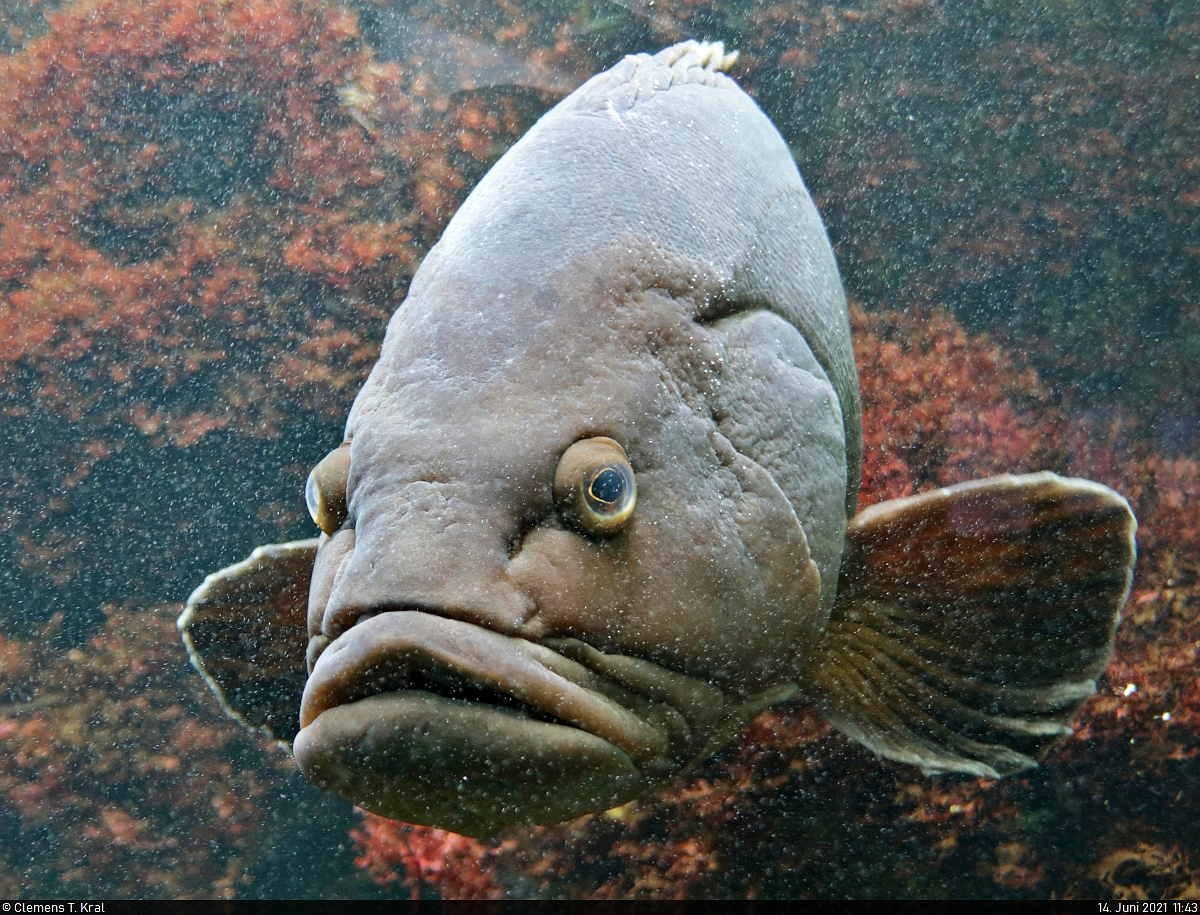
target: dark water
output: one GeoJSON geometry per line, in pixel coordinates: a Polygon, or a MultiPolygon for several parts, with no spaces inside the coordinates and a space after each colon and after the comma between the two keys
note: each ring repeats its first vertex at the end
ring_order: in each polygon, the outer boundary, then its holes
{"type": "Polygon", "coordinates": [[[1197,782],[1200,490],[1200,13],[1189,3],[687,3],[658,0],[338,6],[316,3],[8,3],[0,12],[0,479],[0,896],[518,895],[959,897],[1176,896],[1198,892],[1197,782]],[[1099,479],[1126,495],[1141,519],[1139,572],[1112,664],[1076,735],[1029,776],[992,784],[883,764],[829,731],[801,704],[771,714],[697,772],[620,814],[474,844],[364,821],[349,805],[306,786],[283,753],[227,724],[179,647],[172,623],[191,588],[256,545],[312,535],[300,492],[311,464],[340,441],[344,416],[420,259],[486,168],[569,88],[630,52],[656,50],[688,36],[723,41],[743,55],[731,73],[758,101],[790,144],[833,240],[860,338],[888,358],[863,361],[868,449],[889,445],[902,483],[915,489],[995,472],[1049,468],[1099,479]]]}

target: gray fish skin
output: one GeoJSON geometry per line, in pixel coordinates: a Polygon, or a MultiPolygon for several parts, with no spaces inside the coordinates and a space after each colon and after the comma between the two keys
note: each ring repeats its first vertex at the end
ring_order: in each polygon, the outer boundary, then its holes
{"type": "MultiPolygon", "coordinates": [[[[651,243],[713,274],[727,303],[738,311],[756,307],[773,311],[798,330],[831,380],[844,414],[852,494],[857,490],[861,448],[861,408],[844,293],[826,231],[783,138],[754,101],[720,70],[722,47],[685,42],[654,55],[633,55],[585,83],[538,122],[486,175],[457,213],[415,277],[405,306],[392,318],[399,334],[407,308],[441,312],[447,294],[458,295],[460,284],[515,285],[522,292],[552,284],[554,276],[619,239],[633,246],[651,243]]],[[[358,402],[368,401],[376,372],[358,402]]],[[[380,362],[390,360],[386,346],[380,362]]]]}
{"type": "MultiPolygon", "coordinates": [[[[647,660],[719,687],[729,708],[721,720],[794,683],[831,607],[858,461],[859,411],[845,299],[825,231],[782,137],[749,96],[716,69],[725,62],[720,48],[692,43],[652,56],[638,54],[588,82],[546,116],[499,161],[466,201],[415,276],[408,297],[389,324],[383,352],[350,413],[349,518],[318,555],[309,609],[310,635],[336,641],[361,617],[385,611],[419,610],[532,642],[573,637],[605,653],[647,660]],[[622,444],[637,477],[639,505],[628,530],[603,543],[564,528],[550,496],[558,457],[574,442],[596,435],[622,444]]],[[[300,731],[295,750],[302,769],[360,801],[356,774],[381,768],[361,747],[382,743],[378,724],[314,698],[333,675],[318,660],[305,699],[325,712],[320,727],[300,731]]],[[[659,774],[676,770],[709,744],[709,734],[690,733],[638,767],[659,774]]]]}
{"type": "MultiPolygon", "coordinates": [[[[823,478],[806,486],[797,478],[788,492],[808,535],[819,538],[823,579],[828,591],[840,557],[842,520],[826,508],[831,487],[843,490],[848,515],[854,512],[861,459],[861,410],[844,293],[826,232],[783,138],[751,98],[721,72],[690,41],[655,55],[634,55],[588,81],[543,118],[487,174],[460,209],[415,276],[406,303],[393,315],[380,359],[356,401],[347,424],[348,438],[367,425],[398,426],[390,411],[412,409],[391,394],[400,379],[411,373],[416,350],[438,361],[424,382],[447,388],[460,386],[476,404],[482,375],[494,381],[501,363],[521,351],[547,356],[566,343],[581,319],[561,314],[564,287],[573,285],[599,252],[626,260],[630,269],[661,253],[678,260],[678,285],[695,273],[696,318],[705,325],[727,312],[771,311],[800,333],[759,319],[757,333],[771,336],[801,371],[825,375],[834,390],[844,432],[846,459],[832,459],[838,479],[823,478]],[[544,325],[552,319],[563,322],[556,330],[544,325]]],[[[507,373],[514,388],[526,389],[562,367],[550,363],[507,373]]],[[[795,425],[807,421],[799,404],[771,405],[795,425]]],[[[572,379],[588,376],[578,360],[566,368],[572,379]]],[[[584,295],[574,304],[585,313],[594,303],[584,295]]]]}
{"type": "Polygon", "coordinates": [[[995,777],[1031,766],[1062,735],[1107,663],[1133,572],[1135,520],[1124,499],[1104,486],[1045,473],[975,481],[854,512],[861,453],[860,406],[844,296],[827,236],[783,139],[751,99],[720,71],[732,62],[720,46],[685,42],[652,56],[633,55],[567,97],[503,157],[469,197],[418,271],[347,422],[346,442],[315,466],[305,493],[322,538],[266,547],[204,580],[178,622],[192,659],[231,715],[288,743],[307,778],[381,815],[480,836],[515,823],[559,821],[624,803],[707,756],[767,705],[801,693],[841,730],[881,755],[927,769],[995,777]]]}

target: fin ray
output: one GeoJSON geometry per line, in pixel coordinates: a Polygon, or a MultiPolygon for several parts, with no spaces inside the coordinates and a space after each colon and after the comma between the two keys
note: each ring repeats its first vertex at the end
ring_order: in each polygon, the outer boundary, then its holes
{"type": "Polygon", "coordinates": [[[880,754],[934,771],[953,770],[994,777],[1032,766],[1054,741],[1070,733],[1069,720],[1090,694],[1111,653],[1117,622],[1131,584],[1136,523],[1124,498],[1099,484],[1044,473],[990,478],[868,508],[849,524],[837,601],[820,650],[805,670],[804,683],[831,723],[880,754]]]}

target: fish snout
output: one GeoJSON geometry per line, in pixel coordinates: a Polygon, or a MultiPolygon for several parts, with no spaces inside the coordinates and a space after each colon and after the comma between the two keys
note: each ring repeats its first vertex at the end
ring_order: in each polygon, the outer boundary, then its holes
{"type": "Polygon", "coordinates": [[[324,647],[381,612],[414,611],[466,622],[501,633],[524,636],[536,611],[536,603],[508,580],[506,538],[484,525],[457,525],[451,531],[435,524],[423,523],[382,531],[355,527],[340,531],[323,544],[314,567],[308,614],[310,670],[324,647]]]}
{"type": "Polygon", "coordinates": [[[315,661],[304,691],[294,753],[308,779],[378,813],[414,823],[433,818],[451,828],[491,828],[515,822],[560,820],[625,801],[685,766],[708,749],[711,735],[723,731],[731,713],[718,689],[638,659],[607,655],[571,639],[544,644],[417,609],[386,610],[363,620],[331,642],[315,661]]]}

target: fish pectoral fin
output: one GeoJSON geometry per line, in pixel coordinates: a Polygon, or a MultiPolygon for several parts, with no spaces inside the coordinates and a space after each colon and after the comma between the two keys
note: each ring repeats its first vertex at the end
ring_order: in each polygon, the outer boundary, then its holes
{"type": "Polygon", "coordinates": [[[1129,592],[1135,555],[1136,520],[1124,498],[1100,484],[1045,473],[991,478],[869,507],[850,523],[837,600],[819,652],[806,668],[804,683],[830,723],[881,755],[936,771],[956,771],[995,777],[1030,767],[1056,740],[1072,732],[1069,723],[1109,661],[1120,613],[1129,592]]]}
{"type": "Polygon", "coordinates": [[[209,575],[189,598],[177,624],[193,664],[218,697],[224,710],[244,725],[289,745],[299,729],[299,709],[306,679],[307,615],[308,592],[319,540],[315,538],[259,547],[245,560],[209,575]]]}

